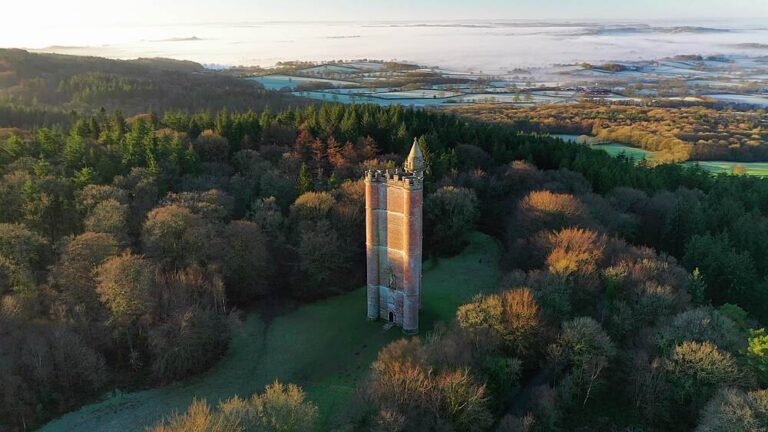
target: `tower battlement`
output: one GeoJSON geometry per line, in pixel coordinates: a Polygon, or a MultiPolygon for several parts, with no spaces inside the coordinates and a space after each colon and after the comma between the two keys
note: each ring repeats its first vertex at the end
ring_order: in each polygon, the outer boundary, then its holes
{"type": "Polygon", "coordinates": [[[411,172],[404,171],[396,169],[392,170],[386,169],[388,170],[368,170],[365,174],[365,181],[372,183],[385,183],[410,189],[414,189],[423,188],[423,177],[411,172]]]}
{"type": "Polygon", "coordinates": [[[418,318],[421,301],[422,226],[424,157],[415,141],[405,165],[406,169],[382,170],[370,170],[365,172],[366,212],[367,297],[368,319],[373,320],[382,319],[402,327],[405,333],[413,334],[418,332],[418,318]]]}

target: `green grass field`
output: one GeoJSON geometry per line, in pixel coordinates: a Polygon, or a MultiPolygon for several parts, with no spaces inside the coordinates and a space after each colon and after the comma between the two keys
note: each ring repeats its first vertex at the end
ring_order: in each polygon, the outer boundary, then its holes
{"type": "MultiPolygon", "coordinates": [[[[639,148],[617,143],[590,144],[591,148],[605,151],[611,156],[615,157],[620,155],[624,155],[634,160],[640,161],[641,159],[654,160],[656,156],[654,152],[649,151],[639,148]]],[[[590,138],[586,136],[567,134],[554,134],[551,136],[563,139],[563,140],[578,143],[583,143],[590,138]]]]}
{"type": "Polygon", "coordinates": [[[742,166],[745,170],[746,175],[765,177],[768,176],[768,162],[740,162],[718,161],[696,161],[694,162],[686,162],[686,165],[697,165],[706,170],[713,173],[734,173],[734,169],[738,166],[742,166]]]}
{"type": "MultiPolygon", "coordinates": [[[[321,430],[332,429],[335,416],[343,412],[357,385],[367,374],[371,363],[382,346],[403,336],[397,327],[383,332],[383,322],[366,322],[366,295],[363,289],[303,307],[275,318],[268,325],[255,313],[249,314],[241,329],[237,329],[226,356],[210,370],[202,375],[181,383],[139,392],[113,394],[101,401],[84,407],[47,424],[41,431],[141,431],[174,411],[184,411],[195,396],[213,402],[236,395],[246,396],[263,390],[265,385],[277,379],[301,385],[321,408],[321,430]]],[[[425,263],[423,282],[423,307],[420,326],[422,334],[431,329],[437,321],[451,321],[458,306],[470,300],[475,294],[493,289],[498,278],[499,248],[494,239],[476,232],[466,249],[457,257],[440,260],[437,264],[425,263]]]]}
{"type": "MultiPolygon", "coordinates": [[[[697,165],[703,169],[712,173],[717,174],[723,173],[732,174],[737,166],[743,167],[745,175],[764,177],[768,177],[768,162],[745,162],[723,161],[689,161],[682,164],[689,166],[697,165]]],[[[644,158],[652,162],[656,157],[656,153],[638,148],[616,143],[609,144],[595,144],[590,146],[594,149],[598,149],[606,151],[611,156],[618,156],[622,154],[630,158],[638,161],[644,158]]],[[[558,134],[551,135],[569,142],[583,142],[584,138],[578,135],[558,134]]]]}
{"type": "Polygon", "coordinates": [[[634,147],[627,146],[622,144],[613,143],[611,144],[598,144],[590,146],[594,149],[597,149],[605,151],[610,155],[615,157],[620,155],[624,155],[634,160],[638,161],[642,159],[652,160],[655,159],[655,154],[649,151],[634,147]]]}

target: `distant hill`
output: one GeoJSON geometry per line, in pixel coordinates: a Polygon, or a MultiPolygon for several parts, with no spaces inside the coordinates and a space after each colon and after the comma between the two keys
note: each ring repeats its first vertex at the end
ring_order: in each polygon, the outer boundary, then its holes
{"type": "Polygon", "coordinates": [[[141,58],[134,60],[114,60],[102,58],[38,53],[17,49],[0,49],[0,104],[39,110],[89,112],[104,108],[108,110],[120,109],[126,114],[131,114],[150,111],[179,110],[189,111],[226,108],[231,110],[262,109],[267,106],[275,108],[300,104],[302,100],[286,95],[266,91],[255,82],[243,80],[205,69],[200,63],[160,58],[141,58]]]}

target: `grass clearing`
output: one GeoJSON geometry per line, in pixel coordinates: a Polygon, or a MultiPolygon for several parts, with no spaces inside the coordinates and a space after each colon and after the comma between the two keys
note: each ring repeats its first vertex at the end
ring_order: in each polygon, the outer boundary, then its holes
{"type": "MultiPolygon", "coordinates": [[[[102,401],[84,407],[47,424],[41,431],[140,431],[174,411],[184,411],[193,398],[205,398],[213,402],[236,395],[246,396],[262,391],[265,385],[277,379],[300,384],[321,409],[321,430],[331,430],[335,416],[343,412],[360,380],[364,379],[380,348],[389,342],[403,336],[398,328],[383,332],[383,322],[366,322],[366,289],[362,288],[352,292],[302,307],[277,317],[267,325],[256,312],[249,314],[242,327],[236,331],[227,354],[209,372],[178,384],[132,393],[114,393],[102,401]]],[[[498,278],[499,247],[495,240],[483,234],[475,233],[466,249],[457,257],[426,263],[423,281],[423,299],[420,328],[422,335],[431,329],[437,321],[451,321],[458,306],[469,301],[475,294],[492,290],[498,278]]]]}
{"type": "Polygon", "coordinates": [[[731,174],[735,172],[737,167],[743,168],[746,175],[765,177],[768,176],[768,162],[743,162],[721,161],[694,161],[685,163],[688,165],[697,165],[703,169],[716,174],[723,173],[731,174]]]}
{"type": "Polygon", "coordinates": [[[600,144],[592,145],[592,148],[602,150],[614,157],[621,155],[624,155],[631,159],[638,161],[642,159],[652,160],[655,159],[654,153],[646,150],[615,143],[609,144],[600,144]]]}
{"type": "MultiPolygon", "coordinates": [[[[768,162],[749,162],[727,161],[688,161],[682,163],[687,166],[698,166],[705,170],[715,174],[733,174],[737,167],[744,169],[744,175],[764,177],[768,177],[768,162]]],[[[644,158],[652,162],[656,157],[654,153],[646,150],[617,143],[611,143],[609,144],[595,144],[590,146],[594,149],[600,149],[605,151],[610,155],[615,157],[622,154],[634,160],[640,160],[644,158]]],[[[560,134],[553,134],[552,136],[568,141],[579,143],[584,142],[584,138],[578,135],[560,134]]]]}
{"type": "MultiPolygon", "coordinates": [[[[656,155],[652,152],[637,147],[633,147],[618,143],[600,143],[598,144],[590,144],[591,148],[605,151],[611,156],[615,157],[620,155],[624,155],[634,160],[646,159],[651,161],[655,159],[656,155]]],[[[552,134],[553,137],[560,138],[566,141],[582,144],[590,137],[585,136],[566,134],[552,134]]]]}

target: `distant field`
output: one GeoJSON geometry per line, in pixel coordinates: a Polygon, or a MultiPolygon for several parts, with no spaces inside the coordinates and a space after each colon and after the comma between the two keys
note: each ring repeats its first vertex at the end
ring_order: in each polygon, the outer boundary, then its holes
{"type": "MultiPolygon", "coordinates": [[[[609,155],[614,156],[624,155],[635,160],[640,160],[644,158],[652,161],[655,157],[654,153],[646,150],[617,143],[608,143],[606,144],[593,144],[589,147],[606,151],[609,155]]],[[[568,141],[582,143],[583,139],[582,136],[577,135],[555,134],[552,136],[568,141]]]]}
{"type": "Polygon", "coordinates": [[[524,105],[529,104],[565,103],[569,101],[568,96],[555,96],[548,92],[532,92],[528,95],[524,94],[504,93],[495,92],[493,93],[467,94],[456,99],[460,102],[469,103],[499,103],[524,105]]]}
{"type": "Polygon", "coordinates": [[[354,74],[359,72],[358,68],[345,66],[335,65],[323,65],[300,70],[301,73],[306,74],[322,74],[326,73],[347,74],[354,74]]]}
{"type": "Polygon", "coordinates": [[[384,69],[386,65],[382,63],[372,62],[354,62],[347,65],[362,70],[373,71],[380,71],[384,69]]]}
{"type": "Polygon", "coordinates": [[[284,75],[267,75],[265,76],[247,78],[263,85],[266,90],[279,90],[284,88],[295,89],[302,83],[324,83],[336,86],[356,86],[357,84],[353,82],[327,79],[292,76],[284,75]]]}
{"type": "MultiPolygon", "coordinates": [[[[403,336],[397,327],[383,333],[381,322],[369,322],[365,320],[366,290],[362,289],[303,307],[276,318],[267,324],[258,314],[252,313],[237,332],[225,357],[207,373],[183,383],[139,392],[114,395],[104,401],[92,404],[49,423],[41,431],[141,431],[173,411],[183,411],[195,397],[216,401],[237,394],[246,396],[263,390],[265,385],[277,379],[302,385],[309,395],[321,408],[322,430],[332,430],[334,416],[343,413],[357,385],[366,375],[380,348],[389,342],[403,336]]],[[[451,321],[458,306],[469,301],[475,294],[493,289],[498,278],[499,247],[493,238],[477,233],[472,236],[470,245],[457,257],[441,260],[431,269],[432,263],[426,263],[423,281],[423,307],[420,327],[423,335],[439,321],[451,321]]]]}
{"type": "Polygon", "coordinates": [[[417,107],[434,106],[445,103],[446,99],[442,98],[386,98],[378,97],[378,94],[373,95],[363,94],[355,94],[345,90],[343,93],[336,90],[322,91],[301,91],[293,92],[294,95],[319,100],[325,102],[343,103],[348,104],[352,103],[363,104],[374,104],[382,106],[400,105],[417,107]]]}
{"type": "Polygon", "coordinates": [[[748,95],[726,94],[710,94],[704,96],[711,98],[731,103],[753,105],[761,107],[768,107],[768,97],[755,95],[748,95]]]}
{"type": "Polygon", "coordinates": [[[745,174],[755,176],[765,177],[768,176],[768,162],[741,162],[719,161],[696,161],[694,162],[687,162],[686,165],[697,165],[706,170],[715,173],[733,173],[737,166],[742,166],[745,170],[745,174]]]}
{"type": "Polygon", "coordinates": [[[462,95],[462,93],[439,90],[431,90],[423,89],[421,90],[409,90],[380,93],[376,94],[377,97],[388,99],[415,99],[438,98],[448,98],[462,95]]]}
{"type": "MultiPolygon", "coordinates": [[[[408,78],[407,74],[400,72],[379,72],[385,66],[377,63],[348,63],[343,65],[331,64],[322,65],[296,71],[296,75],[275,74],[246,78],[261,84],[268,90],[291,90],[293,95],[326,102],[345,103],[366,103],[384,106],[399,105],[420,107],[444,105],[500,103],[522,105],[571,103],[577,101],[577,93],[572,90],[546,90],[522,92],[514,88],[528,88],[527,83],[511,81],[490,81],[482,87],[474,87],[468,83],[457,82],[453,83],[421,84],[415,89],[406,89],[399,84],[395,87],[387,87],[391,78],[398,77],[418,83],[419,78],[408,78]],[[300,90],[299,86],[306,83],[325,84],[332,87],[312,90],[300,90]],[[362,84],[380,83],[383,87],[360,87],[362,84]]],[[[442,71],[442,78],[481,79],[483,75],[461,74],[455,75],[442,71]]],[[[437,72],[430,69],[421,69],[423,73],[437,72]]]]}
{"type": "MultiPolygon", "coordinates": [[[[768,177],[768,162],[744,162],[722,161],[691,161],[683,163],[688,166],[698,166],[706,170],[716,174],[725,173],[734,173],[736,167],[740,166],[745,169],[744,174],[753,176],[768,177]]],[[[595,149],[600,149],[605,151],[612,156],[617,156],[622,154],[636,160],[640,160],[644,158],[652,161],[655,157],[654,153],[649,151],[616,143],[608,144],[594,144],[590,146],[595,149]]],[[[562,139],[566,141],[579,142],[583,141],[579,135],[555,134],[554,136],[562,139]]]]}
{"type": "Polygon", "coordinates": [[[645,159],[649,160],[653,160],[655,157],[654,153],[642,149],[615,143],[609,144],[600,144],[592,145],[592,148],[606,151],[609,155],[614,156],[624,155],[632,159],[637,160],[645,159]]]}

